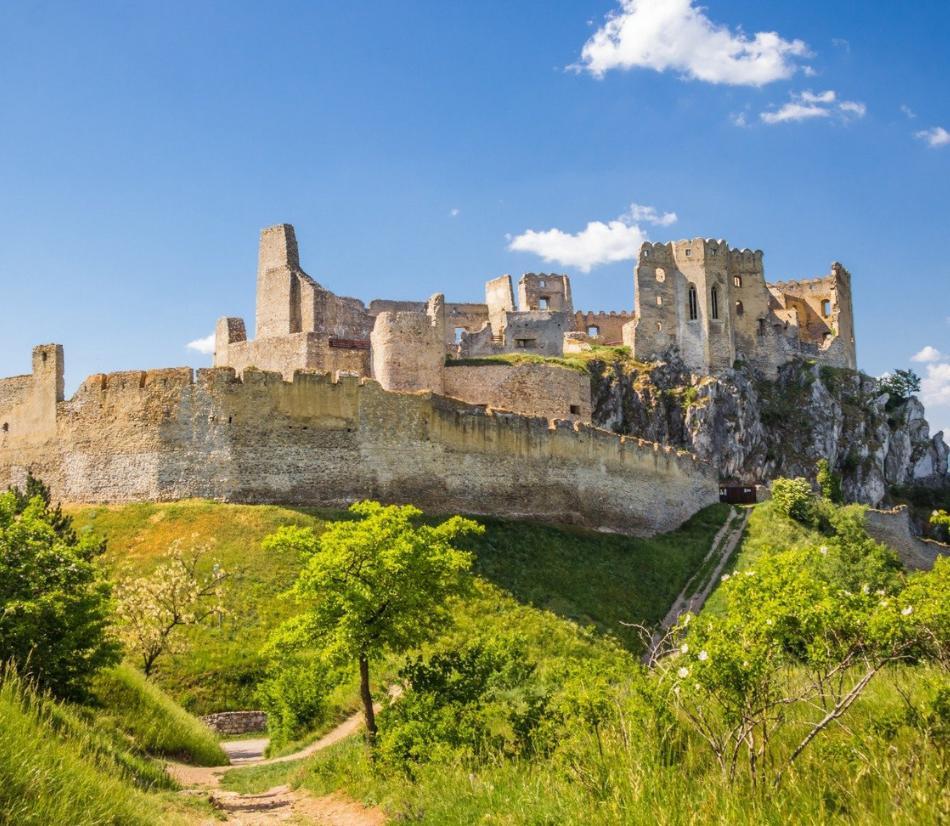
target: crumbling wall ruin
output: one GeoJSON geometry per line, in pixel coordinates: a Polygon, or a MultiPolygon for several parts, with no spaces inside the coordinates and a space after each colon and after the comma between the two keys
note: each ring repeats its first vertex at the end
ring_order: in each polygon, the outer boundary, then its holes
{"type": "Polygon", "coordinates": [[[49,483],[57,499],[79,502],[160,501],[194,497],[240,502],[272,502],[337,508],[366,497],[392,502],[411,502],[435,513],[461,512],[574,523],[600,529],[643,535],[673,529],[698,509],[717,500],[718,487],[712,468],[686,453],[580,424],[495,412],[428,393],[388,393],[375,381],[344,375],[334,382],[327,375],[298,372],[290,383],[278,375],[248,368],[240,378],[231,368],[177,369],[90,376],[70,400],[49,399],[46,418],[56,426],[45,434],[8,432],[0,440],[0,487],[21,482],[29,469],[49,483]]]}

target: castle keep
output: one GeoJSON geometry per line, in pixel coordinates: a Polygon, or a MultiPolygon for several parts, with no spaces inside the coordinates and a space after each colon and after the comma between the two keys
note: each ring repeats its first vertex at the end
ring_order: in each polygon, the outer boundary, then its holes
{"type": "Polygon", "coordinates": [[[642,362],[677,353],[695,373],[711,372],[743,360],[768,374],[796,355],[843,367],[856,367],[849,274],[837,263],[828,278],[766,285],[760,252],[731,250],[726,243],[701,239],[643,246],[636,270],[635,313],[576,311],[567,275],[525,274],[515,288],[508,274],[486,282],[484,303],[450,303],[439,293],[422,303],[337,297],[302,270],[293,226],[277,225],[261,232],[254,338],[241,318],[221,318],[216,325],[214,368],[194,372],[188,368],[92,375],[69,400],[64,394],[62,346],[35,347],[31,374],[0,379],[0,489],[23,482],[28,470],[41,477],[66,501],[112,502],[200,497],[239,502],[276,502],[337,507],[365,497],[417,504],[426,510],[537,518],[641,535],[668,530],[719,497],[715,469],[688,453],[592,427],[590,374],[559,360],[489,358],[514,354],[559,357],[599,346],[626,344],[642,362]]]}

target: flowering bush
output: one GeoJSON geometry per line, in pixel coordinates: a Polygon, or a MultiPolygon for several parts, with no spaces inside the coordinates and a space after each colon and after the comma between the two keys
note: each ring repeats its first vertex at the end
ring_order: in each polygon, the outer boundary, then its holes
{"type": "Polygon", "coordinates": [[[783,515],[806,524],[811,524],[815,517],[815,502],[810,485],[806,479],[799,477],[794,479],[780,478],[775,479],[771,487],[772,498],[776,507],[783,515]]]}

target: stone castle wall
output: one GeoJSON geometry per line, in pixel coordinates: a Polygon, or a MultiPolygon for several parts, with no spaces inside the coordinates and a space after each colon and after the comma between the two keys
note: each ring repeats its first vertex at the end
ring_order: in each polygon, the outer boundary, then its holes
{"type": "Polygon", "coordinates": [[[865,526],[868,533],[872,538],[894,550],[906,566],[913,569],[927,570],[931,569],[937,557],[950,553],[950,546],[933,540],[920,537],[913,532],[909,512],[906,506],[902,505],[889,510],[868,509],[865,514],[865,526]]]}
{"type": "Polygon", "coordinates": [[[333,383],[327,375],[299,373],[288,383],[279,374],[247,369],[240,379],[232,368],[178,369],[90,376],[69,401],[49,400],[47,417],[55,426],[44,433],[7,432],[0,435],[0,488],[22,483],[29,469],[49,483],[58,500],[80,502],[163,501],[194,497],[249,503],[263,502],[340,508],[362,498],[414,504],[434,513],[459,512],[545,520],[640,535],[670,530],[719,496],[713,469],[689,454],[575,423],[493,412],[429,393],[403,394],[386,392],[374,381],[345,376],[333,383]]]}
{"type": "Polygon", "coordinates": [[[591,422],[591,381],[587,373],[555,365],[527,363],[523,364],[455,365],[448,361],[444,371],[444,394],[450,397],[503,410],[511,410],[512,400],[516,400],[517,412],[550,419],[591,422]]]}

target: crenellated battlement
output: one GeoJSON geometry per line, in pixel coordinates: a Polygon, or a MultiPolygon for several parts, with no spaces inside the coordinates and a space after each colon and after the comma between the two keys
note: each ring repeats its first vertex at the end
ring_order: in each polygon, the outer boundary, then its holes
{"type": "MultiPolygon", "coordinates": [[[[353,374],[298,371],[289,379],[277,371],[175,368],[163,370],[127,371],[89,376],[70,400],[44,399],[47,427],[36,431],[25,418],[0,435],[0,487],[21,483],[28,470],[44,478],[63,501],[114,502],[198,497],[240,502],[266,502],[339,507],[361,498],[414,503],[433,512],[469,512],[573,522],[595,528],[641,534],[670,529],[718,496],[714,470],[691,454],[564,419],[522,415],[485,405],[471,404],[428,391],[412,393],[388,392],[375,380],[353,374]]],[[[8,385],[19,393],[31,377],[20,377],[8,385]]]]}

